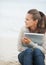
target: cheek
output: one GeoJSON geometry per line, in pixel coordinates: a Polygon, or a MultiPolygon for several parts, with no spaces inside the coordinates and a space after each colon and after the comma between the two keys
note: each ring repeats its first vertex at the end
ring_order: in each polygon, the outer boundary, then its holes
{"type": "Polygon", "coordinates": [[[32,23],[30,23],[30,26],[34,26],[35,25],[32,21],[32,23]]]}
{"type": "Polygon", "coordinates": [[[29,21],[28,24],[31,25],[33,23],[29,21]]]}

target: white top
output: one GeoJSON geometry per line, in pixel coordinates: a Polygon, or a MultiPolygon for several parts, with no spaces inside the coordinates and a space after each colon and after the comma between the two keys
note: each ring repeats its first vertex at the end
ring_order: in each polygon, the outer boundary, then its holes
{"type": "Polygon", "coordinates": [[[24,33],[30,33],[28,29],[26,27],[22,27],[21,32],[20,30],[20,34],[18,40],[18,49],[20,52],[25,50],[26,49],[30,47],[30,48],[35,49],[33,48],[38,48],[44,53],[46,53],[46,44],[45,39],[46,41],[46,35],[45,37],[46,33],[45,33],[43,38],[43,42],[42,46],[38,45],[36,42],[36,45],[33,41],[31,42],[27,45],[23,45],[21,41],[22,37],[24,37],[24,33]]]}

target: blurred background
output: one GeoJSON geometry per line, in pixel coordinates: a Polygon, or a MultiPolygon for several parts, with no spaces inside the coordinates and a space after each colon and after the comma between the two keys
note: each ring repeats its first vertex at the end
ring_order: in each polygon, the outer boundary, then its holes
{"type": "Polygon", "coordinates": [[[17,42],[19,33],[22,26],[24,25],[25,17],[26,14],[29,9],[34,9],[32,8],[37,9],[45,13],[46,15],[46,0],[0,0],[0,60],[16,60],[17,54],[18,54],[17,47],[17,42]]]}

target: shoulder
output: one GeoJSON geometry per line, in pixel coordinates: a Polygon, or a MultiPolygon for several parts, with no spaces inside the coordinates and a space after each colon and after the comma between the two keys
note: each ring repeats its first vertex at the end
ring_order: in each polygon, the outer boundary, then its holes
{"type": "Polygon", "coordinates": [[[22,26],[21,29],[21,31],[25,32],[29,32],[29,29],[24,26],[22,26]]]}

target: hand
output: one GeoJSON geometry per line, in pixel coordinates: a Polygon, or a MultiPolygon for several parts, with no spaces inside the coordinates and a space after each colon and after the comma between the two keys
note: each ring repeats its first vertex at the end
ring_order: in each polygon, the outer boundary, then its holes
{"type": "Polygon", "coordinates": [[[23,38],[22,39],[22,43],[29,44],[31,41],[29,38],[25,37],[23,38]]]}

